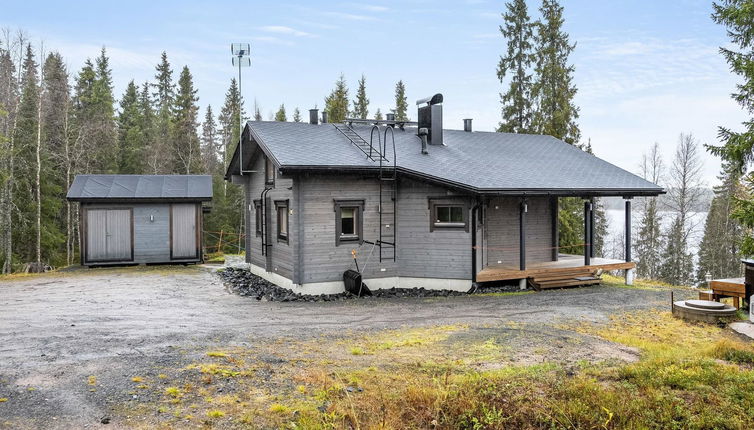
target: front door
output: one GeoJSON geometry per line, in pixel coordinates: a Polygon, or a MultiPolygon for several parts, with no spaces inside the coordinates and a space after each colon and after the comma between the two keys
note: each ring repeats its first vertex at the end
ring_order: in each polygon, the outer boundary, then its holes
{"type": "Polygon", "coordinates": [[[87,262],[117,262],[133,260],[132,235],[132,209],[87,209],[87,237],[86,258],[87,262]]]}
{"type": "Polygon", "coordinates": [[[197,235],[197,204],[173,204],[171,208],[171,259],[178,260],[194,259],[198,258],[197,235]]]}

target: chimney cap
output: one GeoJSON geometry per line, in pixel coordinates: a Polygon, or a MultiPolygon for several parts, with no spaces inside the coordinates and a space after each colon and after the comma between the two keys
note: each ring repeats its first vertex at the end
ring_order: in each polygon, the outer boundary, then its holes
{"type": "Polygon", "coordinates": [[[431,105],[442,103],[443,103],[443,95],[440,93],[438,93],[434,95],[433,96],[420,99],[416,101],[416,105],[418,106],[425,103],[431,105]]]}

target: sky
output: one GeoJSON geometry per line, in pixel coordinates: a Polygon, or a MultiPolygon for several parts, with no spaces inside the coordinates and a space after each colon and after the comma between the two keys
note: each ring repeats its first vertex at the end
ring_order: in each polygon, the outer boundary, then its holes
{"type": "MultiPolygon", "coordinates": [[[[371,114],[379,107],[384,112],[394,106],[394,84],[400,79],[406,83],[410,117],[416,117],[414,100],[443,92],[445,128],[462,129],[462,118],[473,118],[475,130],[493,131],[500,120],[499,93],[505,90],[496,77],[496,66],[506,44],[498,29],[505,6],[503,1],[479,0],[438,1],[424,0],[344,2],[288,1],[265,2],[251,1],[136,1],[112,2],[7,0],[1,9],[0,27],[25,30],[35,43],[47,51],[56,50],[62,53],[72,74],[77,73],[86,58],[96,57],[103,45],[107,48],[113,72],[115,94],[118,99],[129,81],[153,80],[160,53],[166,50],[176,81],[181,67],[188,65],[194,76],[202,116],[208,103],[218,113],[231,78],[239,72],[231,66],[230,42],[251,42],[253,67],[241,70],[246,111],[251,113],[256,99],[266,120],[284,102],[289,115],[298,106],[305,119],[309,108],[321,107],[339,75],[344,73],[354,99],[357,79],[365,74],[371,114]]],[[[597,156],[636,173],[641,156],[655,142],[659,142],[666,164],[670,163],[680,133],[692,133],[701,144],[716,144],[718,126],[738,127],[747,116],[729,96],[738,81],[717,51],[730,43],[724,29],[710,20],[712,1],[564,0],[564,29],[577,45],[572,57],[583,141],[590,140],[597,156]]],[[[703,171],[707,185],[714,185],[720,166],[719,160],[705,153],[703,171]]],[[[531,17],[538,17],[540,1],[527,1],[531,17]]]]}

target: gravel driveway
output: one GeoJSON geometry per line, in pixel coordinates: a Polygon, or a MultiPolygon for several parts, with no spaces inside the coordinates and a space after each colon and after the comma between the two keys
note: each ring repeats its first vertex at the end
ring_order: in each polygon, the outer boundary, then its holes
{"type": "MultiPolygon", "coordinates": [[[[370,330],[411,326],[450,324],[492,325],[511,322],[548,325],[577,320],[601,321],[616,311],[654,307],[669,302],[669,292],[626,288],[598,287],[549,291],[525,295],[491,296],[480,295],[448,298],[414,299],[368,299],[321,303],[290,303],[262,302],[228,293],[216,275],[200,267],[165,268],[94,269],[0,282],[0,397],[9,399],[0,403],[0,427],[15,428],[22,422],[33,428],[89,428],[103,426],[113,407],[130,395],[115,384],[87,384],[88,378],[94,376],[102,381],[130,375],[137,369],[153,369],[183,360],[195,350],[217,346],[240,345],[253,347],[254,343],[282,337],[308,339],[316,335],[337,333],[346,330],[370,330]]],[[[109,423],[107,428],[118,428],[118,423],[109,423]]]]}

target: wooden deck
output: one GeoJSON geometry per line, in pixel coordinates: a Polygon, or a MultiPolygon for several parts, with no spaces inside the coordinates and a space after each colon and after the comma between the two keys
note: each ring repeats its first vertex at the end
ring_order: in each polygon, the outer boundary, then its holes
{"type": "MultiPolygon", "coordinates": [[[[732,278],[711,280],[709,286],[711,290],[711,295],[710,299],[716,301],[720,301],[721,298],[732,297],[735,307],[739,309],[740,299],[745,299],[746,295],[745,278],[732,278]]],[[[702,291],[700,294],[700,299],[704,294],[709,295],[709,292],[702,291]]]]}
{"type": "Polygon", "coordinates": [[[558,277],[573,274],[578,274],[587,271],[596,271],[600,269],[606,271],[631,269],[635,268],[635,263],[612,259],[598,258],[592,258],[589,266],[584,266],[584,256],[576,255],[561,254],[558,261],[538,262],[527,263],[527,269],[522,271],[518,269],[518,265],[492,265],[485,268],[477,274],[477,282],[484,282],[529,278],[558,277]]]}

